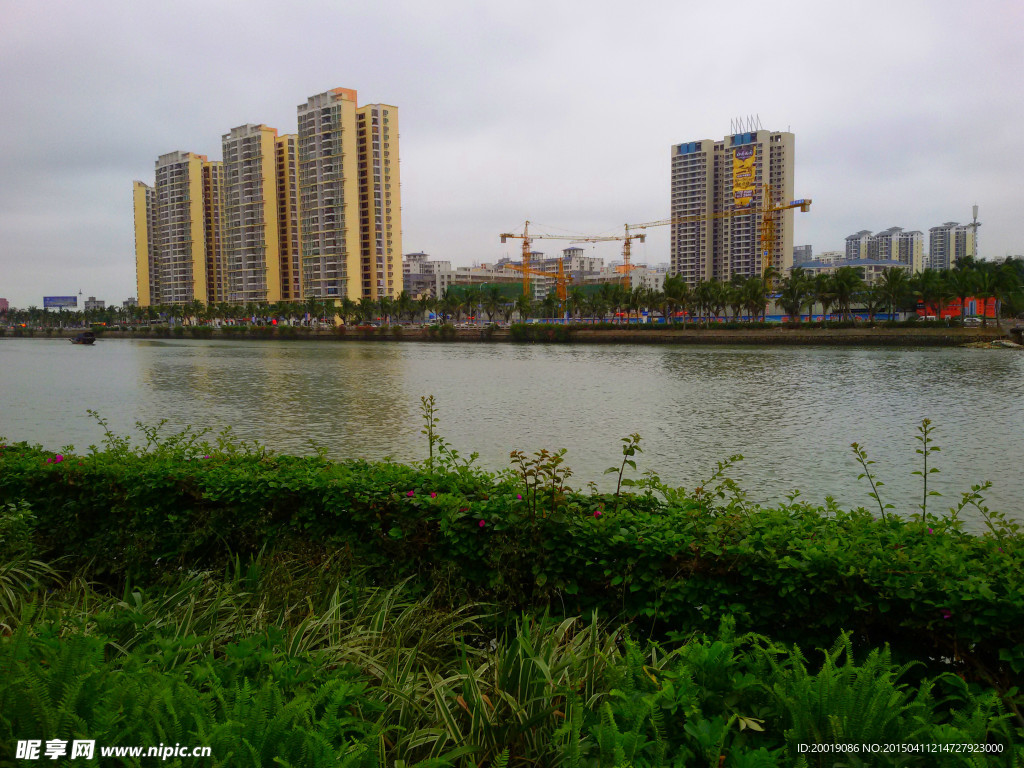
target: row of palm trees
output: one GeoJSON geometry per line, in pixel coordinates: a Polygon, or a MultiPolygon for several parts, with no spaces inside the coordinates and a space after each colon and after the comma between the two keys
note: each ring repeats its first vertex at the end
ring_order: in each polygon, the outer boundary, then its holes
{"type": "Polygon", "coordinates": [[[6,322],[40,326],[81,323],[136,324],[164,320],[182,324],[283,322],[290,325],[332,323],[338,316],[347,324],[427,321],[432,316],[445,322],[508,322],[516,315],[521,321],[535,317],[623,321],[646,314],[658,314],[673,321],[749,320],[764,319],[771,299],[797,323],[805,312],[850,321],[855,309],[868,315],[870,320],[883,313],[894,319],[901,310],[914,310],[920,301],[938,316],[951,301],[959,298],[962,318],[966,312],[966,298],[995,299],[997,307],[1005,304],[1013,315],[1024,310],[1024,261],[982,262],[966,259],[949,271],[925,270],[912,276],[900,268],[885,269],[871,287],[866,285],[859,270],[843,266],[831,274],[809,275],[797,267],[784,279],[771,269],[763,278],[734,276],[730,281],[708,280],[691,287],[679,276],[667,277],[661,290],[604,283],[595,292],[572,287],[563,303],[553,293],[536,302],[524,295],[509,297],[496,285],[464,286],[449,290],[440,298],[426,296],[415,299],[403,291],[395,297],[330,300],[311,298],[298,302],[229,304],[193,302],[181,305],[95,309],[78,312],[50,312],[33,307],[9,310],[6,322]]]}

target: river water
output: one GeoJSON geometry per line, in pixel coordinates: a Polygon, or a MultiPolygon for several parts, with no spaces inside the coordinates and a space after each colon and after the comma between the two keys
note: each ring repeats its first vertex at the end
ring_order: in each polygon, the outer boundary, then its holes
{"type": "Polygon", "coordinates": [[[494,470],[509,467],[509,451],[565,448],[573,487],[615,485],[603,470],[622,461],[620,438],[635,432],[643,436],[637,471],[654,470],[671,485],[696,486],[712,472],[717,461],[738,453],[745,457],[731,473],[755,502],[770,503],[799,488],[803,498],[820,504],[828,494],[845,507],[875,505],[849,447],[855,441],[864,445],[881,481],[883,498],[905,514],[921,502],[916,430],[925,417],[935,424],[937,474],[928,482],[944,496],[929,500],[930,511],[946,511],[972,484],[992,480],[988,506],[1024,521],[1024,354],[1010,350],[696,346],[536,345],[460,343],[300,342],[100,339],[94,347],[73,346],[65,340],[0,339],[0,437],[38,443],[55,450],[71,444],[81,451],[101,441],[104,433],[86,409],[97,410],[117,433],[135,432],[135,422],[224,429],[283,452],[310,453],[312,444],[326,446],[330,456],[413,461],[426,456],[419,397],[432,394],[438,402],[441,435],[464,455],[477,450],[481,466],[494,470]]]}

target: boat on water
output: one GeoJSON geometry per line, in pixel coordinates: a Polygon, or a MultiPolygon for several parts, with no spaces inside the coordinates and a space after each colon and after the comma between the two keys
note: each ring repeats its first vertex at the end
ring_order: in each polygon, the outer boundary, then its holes
{"type": "Polygon", "coordinates": [[[82,332],[68,340],[73,344],[90,345],[94,344],[96,337],[94,333],[90,331],[82,332]]]}

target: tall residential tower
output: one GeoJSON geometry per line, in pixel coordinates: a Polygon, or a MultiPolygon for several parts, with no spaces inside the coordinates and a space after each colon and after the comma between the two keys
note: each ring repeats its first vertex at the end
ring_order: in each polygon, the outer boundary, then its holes
{"type": "Polygon", "coordinates": [[[401,210],[397,107],[384,104],[357,105],[356,90],[338,88],[309,98],[298,110],[298,133],[281,135],[267,125],[242,124],[222,136],[223,161],[214,161],[190,152],[172,152],[158,158],[154,187],[136,181],[133,192],[139,306],[218,302],[233,303],[295,301],[311,298],[339,300],[395,296],[401,289],[401,210]]]}
{"type": "Polygon", "coordinates": [[[765,264],[762,253],[762,227],[764,206],[789,203],[793,196],[794,138],[792,133],[755,130],[726,136],[721,142],[706,139],[675,145],[672,150],[671,213],[671,275],[682,275],[689,285],[713,278],[725,281],[735,276],[746,277],[762,274],[763,267],[772,266],[781,273],[792,266],[793,232],[793,211],[787,210],[777,213],[765,264]]]}
{"type": "Polygon", "coordinates": [[[188,304],[196,300],[206,304],[207,298],[206,241],[202,168],[208,157],[189,152],[177,151],[160,156],[156,162],[155,177],[155,212],[151,234],[155,244],[154,263],[157,275],[159,295],[150,297],[153,304],[176,305],[188,304]]]}
{"type": "Polygon", "coordinates": [[[358,107],[356,90],[339,88],[308,98],[307,103],[298,107],[299,146],[300,248],[305,296],[327,299],[357,299],[396,295],[402,282],[395,269],[401,258],[400,184],[398,162],[398,109],[392,105],[374,104],[358,107]]]}

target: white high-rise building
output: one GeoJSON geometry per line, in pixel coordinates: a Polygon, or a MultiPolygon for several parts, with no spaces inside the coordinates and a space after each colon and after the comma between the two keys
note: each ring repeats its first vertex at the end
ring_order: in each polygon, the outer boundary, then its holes
{"type": "Polygon", "coordinates": [[[929,229],[929,251],[928,266],[935,270],[943,270],[952,268],[959,261],[969,256],[976,257],[976,231],[972,225],[961,225],[956,222],[947,222],[941,225],[929,229]]]}

